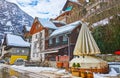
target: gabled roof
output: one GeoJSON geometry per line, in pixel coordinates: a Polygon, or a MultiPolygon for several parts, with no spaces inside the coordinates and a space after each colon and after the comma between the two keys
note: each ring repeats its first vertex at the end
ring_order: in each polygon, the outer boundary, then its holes
{"type": "Polygon", "coordinates": [[[50,37],[56,36],[62,34],[71,33],[71,31],[75,29],[75,28],[81,24],[81,21],[78,21],[74,22],[70,24],[60,27],[51,34],[50,37]]]}
{"type": "Polygon", "coordinates": [[[6,45],[8,46],[21,47],[30,47],[30,43],[27,42],[23,40],[24,39],[20,36],[11,34],[7,34],[6,37],[6,45]]]}
{"type": "Polygon", "coordinates": [[[36,17],[35,18],[31,28],[30,33],[32,35],[41,31],[46,28],[53,29],[57,29],[57,27],[52,23],[53,22],[49,20],[36,17]]]}
{"type": "Polygon", "coordinates": [[[57,29],[57,28],[51,21],[46,19],[38,18],[39,22],[42,26],[46,28],[57,29]]]}

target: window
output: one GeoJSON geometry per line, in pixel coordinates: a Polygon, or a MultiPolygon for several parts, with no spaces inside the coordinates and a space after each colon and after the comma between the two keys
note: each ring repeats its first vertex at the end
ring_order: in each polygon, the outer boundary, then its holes
{"type": "Polygon", "coordinates": [[[33,53],[33,57],[35,57],[35,53],[33,53]]]}
{"type": "Polygon", "coordinates": [[[19,53],[19,50],[15,51],[18,53],[19,53]]]}
{"type": "Polygon", "coordinates": [[[66,11],[71,11],[73,7],[72,6],[68,6],[65,10],[66,11]]]}
{"type": "Polygon", "coordinates": [[[37,42],[38,41],[34,42],[34,46],[33,47],[35,53],[37,49],[37,42]]]}
{"type": "Polygon", "coordinates": [[[35,53],[38,55],[35,57],[39,57],[39,53],[35,53]]]}
{"type": "Polygon", "coordinates": [[[37,31],[40,27],[40,26],[39,23],[36,27],[37,31]]]}
{"type": "Polygon", "coordinates": [[[63,40],[63,36],[60,36],[59,39],[60,42],[64,41],[63,40]]]}
{"type": "Polygon", "coordinates": [[[26,51],[22,50],[22,54],[23,53],[26,51]]]}
{"type": "Polygon", "coordinates": [[[52,32],[52,30],[49,30],[49,34],[53,33],[52,32]]]}
{"type": "Polygon", "coordinates": [[[39,38],[43,37],[42,36],[42,32],[39,33],[39,38]]]}
{"type": "Polygon", "coordinates": [[[53,38],[52,40],[53,44],[56,44],[56,38],[53,38]]]}
{"type": "Polygon", "coordinates": [[[67,41],[67,36],[63,36],[63,41],[67,41]]]}
{"type": "Polygon", "coordinates": [[[43,49],[43,45],[41,41],[41,45],[40,43],[38,49],[41,51],[43,49]]]}
{"type": "Polygon", "coordinates": [[[52,44],[52,39],[49,39],[49,44],[52,44]]]}
{"type": "Polygon", "coordinates": [[[35,39],[37,39],[37,33],[35,36],[35,39]]]}
{"type": "Polygon", "coordinates": [[[59,43],[59,37],[56,37],[56,43],[59,43]]]}

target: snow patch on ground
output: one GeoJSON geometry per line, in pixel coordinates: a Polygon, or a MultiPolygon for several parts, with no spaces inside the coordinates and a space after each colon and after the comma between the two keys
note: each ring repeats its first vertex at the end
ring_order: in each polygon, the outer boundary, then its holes
{"type": "MultiPolygon", "coordinates": [[[[11,68],[19,72],[23,72],[21,73],[28,71],[29,72],[40,73],[44,72],[49,73],[53,73],[54,75],[57,74],[62,74],[63,76],[61,77],[70,77],[71,75],[66,73],[69,73],[64,70],[66,69],[60,69],[49,67],[26,67],[22,65],[23,66],[10,65],[12,66],[8,66],[11,68]]],[[[118,74],[119,76],[120,73],[117,73],[114,68],[111,68],[111,70],[108,74],[104,74],[94,73],[94,78],[114,78],[115,77],[116,78],[118,74]]],[[[2,66],[1,64],[0,67],[2,66]]]]}
{"type": "Polygon", "coordinates": [[[35,72],[36,72],[49,71],[54,72],[58,71],[58,69],[50,67],[30,67],[20,66],[12,65],[11,68],[15,69],[28,71],[35,72]]]}
{"type": "Polygon", "coordinates": [[[109,78],[113,77],[116,77],[119,73],[116,72],[115,69],[111,68],[111,70],[108,74],[104,74],[94,73],[94,78],[102,78],[111,77],[109,78]]]}

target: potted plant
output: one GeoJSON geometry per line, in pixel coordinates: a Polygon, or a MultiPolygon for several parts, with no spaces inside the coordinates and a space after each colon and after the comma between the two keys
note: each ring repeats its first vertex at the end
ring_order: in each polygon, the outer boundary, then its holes
{"type": "Polygon", "coordinates": [[[71,66],[75,68],[76,67],[76,63],[72,63],[74,64],[71,66]]]}
{"type": "Polygon", "coordinates": [[[73,62],[71,69],[71,71],[75,71],[76,64],[74,63],[73,62]]]}
{"type": "Polygon", "coordinates": [[[78,65],[75,63],[73,63],[72,68],[72,75],[75,76],[79,77],[80,75],[79,71],[77,67],[79,66],[80,68],[80,65],[76,66],[78,65]]]}
{"type": "Polygon", "coordinates": [[[77,65],[77,68],[80,68],[81,67],[79,63],[77,63],[76,67],[77,65]]]}
{"type": "Polygon", "coordinates": [[[95,78],[93,76],[93,72],[87,72],[87,78],[95,78]]]}

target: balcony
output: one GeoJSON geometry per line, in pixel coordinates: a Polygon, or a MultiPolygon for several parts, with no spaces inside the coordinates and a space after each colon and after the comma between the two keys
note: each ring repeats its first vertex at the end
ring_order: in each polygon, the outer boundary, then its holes
{"type": "Polygon", "coordinates": [[[57,47],[68,44],[68,41],[65,41],[61,42],[53,44],[49,44],[48,47],[49,48],[53,48],[57,47]]]}

